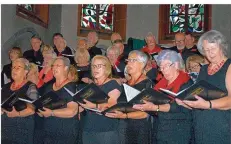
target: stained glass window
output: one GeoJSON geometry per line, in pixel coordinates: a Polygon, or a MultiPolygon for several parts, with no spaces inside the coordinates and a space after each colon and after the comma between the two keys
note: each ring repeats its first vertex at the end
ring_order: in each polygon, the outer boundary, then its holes
{"type": "Polygon", "coordinates": [[[29,11],[33,12],[33,8],[32,4],[17,4],[20,6],[28,10],[29,11]]]}
{"type": "Polygon", "coordinates": [[[200,33],[204,32],[204,5],[202,4],[191,4],[187,5],[183,4],[172,4],[170,5],[170,9],[169,22],[170,20],[169,31],[170,33],[181,32],[187,32],[200,33]]]}
{"type": "Polygon", "coordinates": [[[82,5],[81,23],[81,27],[84,28],[92,29],[97,30],[102,30],[113,31],[113,27],[114,9],[114,5],[112,4],[102,4],[98,5],[90,4],[86,4],[82,5]]]}

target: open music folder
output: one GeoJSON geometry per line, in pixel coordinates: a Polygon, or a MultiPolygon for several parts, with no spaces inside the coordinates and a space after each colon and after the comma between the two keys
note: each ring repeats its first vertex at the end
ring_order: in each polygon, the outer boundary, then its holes
{"type": "Polygon", "coordinates": [[[196,99],[194,95],[197,95],[201,97],[206,100],[212,100],[221,98],[228,95],[228,94],[219,88],[207,82],[207,81],[202,80],[200,81],[199,81],[187,88],[177,93],[175,93],[165,89],[161,89],[160,87],[160,90],[167,94],[172,95],[174,97],[178,98],[182,100],[190,100],[195,101],[196,99]]]}

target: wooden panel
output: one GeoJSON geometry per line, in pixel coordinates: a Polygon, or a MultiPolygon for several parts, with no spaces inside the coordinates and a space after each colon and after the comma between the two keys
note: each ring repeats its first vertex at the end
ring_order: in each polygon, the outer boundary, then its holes
{"type": "Polygon", "coordinates": [[[127,5],[123,4],[125,5],[115,5],[115,12],[114,27],[114,32],[115,32],[119,33],[124,41],[126,40],[126,29],[127,13],[127,5]]]}

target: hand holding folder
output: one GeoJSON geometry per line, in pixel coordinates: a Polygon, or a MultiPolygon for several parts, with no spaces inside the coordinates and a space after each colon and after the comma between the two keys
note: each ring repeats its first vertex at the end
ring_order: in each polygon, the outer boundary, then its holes
{"type": "Polygon", "coordinates": [[[97,86],[93,83],[92,83],[88,85],[74,94],[72,92],[71,94],[73,97],[73,101],[80,103],[84,103],[83,99],[87,99],[86,100],[96,104],[97,102],[97,104],[106,103],[109,97],[106,93],[105,93],[97,86]]]}
{"type": "Polygon", "coordinates": [[[52,110],[61,108],[65,106],[66,106],[66,101],[64,100],[59,99],[59,96],[55,93],[52,91],[51,91],[47,93],[42,96],[38,99],[32,103],[35,107],[36,111],[38,111],[38,109],[39,109],[43,110],[43,106],[44,107],[48,108],[52,110]]]}
{"type": "Polygon", "coordinates": [[[123,85],[127,100],[127,102],[121,103],[119,103],[102,112],[103,113],[113,112],[118,111],[125,113],[134,112],[139,110],[133,108],[133,105],[136,104],[144,104],[145,101],[153,103],[157,105],[161,104],[165,104],[170,103],[170,101],[173,99],[170,97],[167,96],[169,95],[166,95],[151,88],[146,89],[142,91],[139,91],[132,87],[126,84],[123,84],[123,85]]]}
{"type": "Polygon", "coordinates": [[[212,100],[221,98],[227,95],[227,93],[215,86],[203,80],[199,81],[187,88],[177,93],[172,92],[164,89],[159,89],[162,91],[179,99],[184,100],[196,101],[195,95],[197,95],[206,100],[212,100]]]}

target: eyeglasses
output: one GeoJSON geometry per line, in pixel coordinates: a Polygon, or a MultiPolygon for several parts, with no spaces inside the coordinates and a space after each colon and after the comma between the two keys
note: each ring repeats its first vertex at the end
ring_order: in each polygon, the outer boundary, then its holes
{"type": "Polygon", "coordinates": [[[103,64],[98,64],[96,65],[91,65],[91,68],[94,69],[94,68],[99,69],[103,67],[103,66],[107,66],[103,64]]]}
{"type": "Polygon", "coordinates": [[[130,62],[133,63],[138,61],[139,62],[141,60],[137,59],[125,59],[126,62],[130,62]]]}
{"type": "Polygon", "coordinates": [[[24,69],[24,67],[20,66],[14,66],[13,65],[12,70],[14,69],[18,70],[19,69],[24,69]]]}
{"type": "Polygon", "coordinates": [[[162,68],[161,66],[157,69],[160,71],[168,70],[174,63],[171,63],[171,64],[163,66],[162,68]]]}

